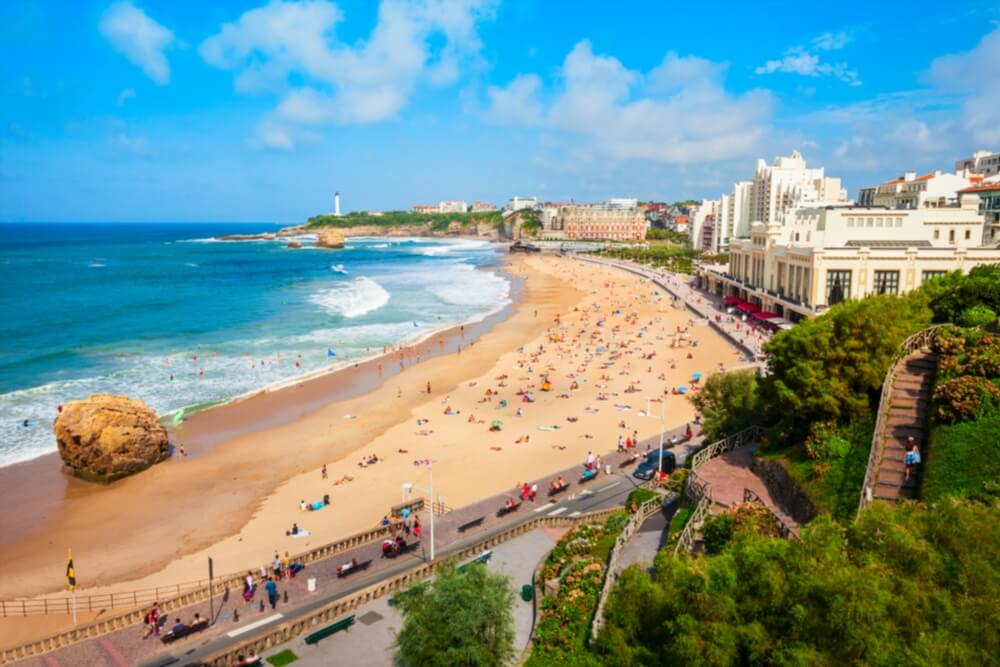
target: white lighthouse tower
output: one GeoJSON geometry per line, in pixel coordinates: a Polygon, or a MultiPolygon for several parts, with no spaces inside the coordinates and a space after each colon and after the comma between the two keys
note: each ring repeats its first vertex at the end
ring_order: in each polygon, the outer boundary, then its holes
{"type": "Polygon", "coordinates": [[[338,217],[341,215],[340,208],[340,193],[336,191],[334,202],[335,206],[334,207],[334,215],[338,217]]]}

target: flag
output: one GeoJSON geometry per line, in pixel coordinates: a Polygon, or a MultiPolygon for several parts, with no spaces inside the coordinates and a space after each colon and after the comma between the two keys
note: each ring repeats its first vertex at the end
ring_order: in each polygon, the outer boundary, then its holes
{"type": "Polygon", "coordinates": [[[336,355],[336,353],[331,349],[333,348],[328,348],[328,349],[327,353],[328,357],[335,357],[336,355]]]}
{"type": "Polygon", "coordinates": [[[68,552],[68,559],[66,573],[68,590],[72,591],[75,589],[76,583],[75,571],[71,549],[68,552]]]}

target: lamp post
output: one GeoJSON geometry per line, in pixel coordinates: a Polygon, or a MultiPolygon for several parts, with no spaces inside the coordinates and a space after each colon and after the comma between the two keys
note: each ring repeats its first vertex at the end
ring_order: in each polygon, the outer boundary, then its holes
{"type": "Polygon", "coordinates": [[[653,416],[651,413],[651,398],[647,397],[647,407],[646,416],[659,420],[660,424],[659,454],[658,461],[658,474],[662,474],[662,457],[664,440],[665,418],[663,413],[664,409],[664,405],[661,398],[661,414],[658,418],[653,416]]]}
{"type": "Polygon", "coordinates": [[[427,466],[429,473],[429,480],[430,484],[429,488],[417,487],[410,483],[403,485],[404,494],[416,490],[430,495],[430,559],[432,562],[435,558],[435,549],[434,530],[435,498],[433,488],[433,464],[428,460],[427,466]]]}

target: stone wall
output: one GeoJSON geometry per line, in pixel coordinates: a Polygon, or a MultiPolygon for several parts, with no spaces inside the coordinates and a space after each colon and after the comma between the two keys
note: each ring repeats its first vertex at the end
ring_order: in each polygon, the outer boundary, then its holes
{"type": "Polygon", "coordinates": [[[775,461],[758,458],[754,457],[751,467],[752,471],[763,481],[771,495],[784,511],[794,519],[800,526],[809,522],[818,514],[818,510],[806,494],[801,490],[781,464],[775,461]]]}

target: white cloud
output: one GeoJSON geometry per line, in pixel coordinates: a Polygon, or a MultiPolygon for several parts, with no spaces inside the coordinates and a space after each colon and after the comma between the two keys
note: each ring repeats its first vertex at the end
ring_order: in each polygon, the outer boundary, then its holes
{"type": "Polygon", "coordinates": [[[117,106],[122,107],[128,99],[134,98],[136,94],[133,88],[126,88],[121,91],[117,97],[116,102],[117,106]]]}
{"type": "Polygon", "coordinates": [[[853,40],[853,35],[846,31],[835,32],[827,32],[811,40],[813,47],[818,50],[838,50],[844,48],[849,42],[853,40]]]}
{"type": "Polygon", "coordinates": [[[452,84],[460,77],[462,62],[475,56],[482,47],[476,30],[479,22],[492,14],[492,0],[423,0],[416,2],[385,0],[379,6],[376,24],[367,38],[348,45],[337,40],[336,29],[345,17],[337,4],[324,0],[295,3],[273,0],[267,5],[245,12],[237,21],[223,25],[219,32],[202,43],[199,50],[204,60],[215,67],[236,71],[235,88],[240,92],[277,92],[283,96],[268,122],[304,124],[342,124],[371,123],[393,118],[405,106],[419,83],[437,86],[452,84]]]}
{"type": "Polygon", "coordinates": [[[272,123],[266,121],[259,124],[256,130],[254,137],[248,141],[251,147],[275,150],[289,151],[293,149],[295,144],[294,141],[286,129],[272,123]]]}
{"type": "Polygon", "coordinates": [[[542,84],[541,78],[534,74],[519,74],[505,87],[490,86],[487,91],[490,102],[487,117],[490,121],[502,124],[510,124],[532,126],[540,123],[543,113],[543,107],[538,98],[542,84]]]}
{"type": "Polygon", "coordinates": [[[173,32],[156,22],[129,1],[117,3],[108,8],[102,16],[99,27],[101,33],[113,48],[143,70],[147,76],[159,85],[168,84],[170,77],[170,66],[163,51],[175,41],[173,32]]]}
{"type": "Polygon", "coordinates": [[[759,75],[778,73],[787,73],[813,77],[821,77],[830,76],[850,86],[855,87],[863,85],[857,71],[850,68],[846,62],[831,63],[823,63],[820,56],[813,52],[838,50],[844,48],[853,38],[852,34],[845,31],[835,33],[827,32],[811,40],[812,50],[800,45],[788,49],[781,58],[768,60],[762,65],[755,68],[754,72],[759,75]]]}
{"type": "MultiPolygon", "coordinates": [[[[739,96],[727,93],[720,82],[725,65],[693,57],[681,57],[669,52],[661,64],[646,74],[628,69],[615,57],[595,54],[588,40],[577,43],[564,60],[556,93],[540,119],[543,128],[572,135],[571,149],[587,153],[591,148],[606,157],[621,160],[637,159],[676,164],[705,162],[753,154],[768,129],[772,100],[768,91],[755,90],[739,96]],[[589,145],[580,146],[579,138],[589,145]]],[[[510,109],[521,101],[529,106],[538,104],[536,94],[541,82],[536,75],[521,74],[505,88],[491,89],[489,93],[492,104],[488,114],[515,124],[527,124],[510,109]]],[[[532,110],[526,115],[533,119],[537,114],[532,110]]]]}
{"type": "Polygon", "coordinates": [[[114,137],[114,142],[123,148],[137,155],[144,156],[148,156],[152,154],[151,148],[147,138],[132,136],[122,131],[114,137]]]}
{"type": "Polygon", "coordinates": [[[994,146],[1000,143],[1000,26],[983,37],[975,48],[967,52],[939,57],[932,62],[926,76],[927,80],[942,91],[957,93],[962,96],[961,117],[964,127],[973,140],[984,146],[994,146]]]}

